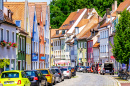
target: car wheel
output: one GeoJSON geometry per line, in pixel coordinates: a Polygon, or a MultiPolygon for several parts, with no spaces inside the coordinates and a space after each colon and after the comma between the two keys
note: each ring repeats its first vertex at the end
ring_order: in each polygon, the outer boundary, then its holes
{"type": "Polygon", "coordinates": [[[56,83],[56,80],[55,79],[53,85],[57,84],[56,83]]]}
{"type": "Polygon", "coordinates": [[[65,79],[61,80],[64,81],[64,80],[65,79]]]}
{"type": "Polygon", "coordinates": [[[46,80],[45,86],[48,86],[48,82],[46,80]]]}
{"type": "Polygon", "coordinates": [[[38,86],[41,86],[41,84],[40,82],[38,86]]]}

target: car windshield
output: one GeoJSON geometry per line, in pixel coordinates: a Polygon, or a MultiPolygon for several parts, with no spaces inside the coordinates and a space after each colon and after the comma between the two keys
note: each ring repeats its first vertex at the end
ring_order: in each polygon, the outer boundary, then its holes
{"type": "Polygon", "coordinates": [[[57,73],[58,72],[54,69],[51,69],[51,70],[53,74],[57,73]]]}
{"type": "Polygon", "coordinates": [[[84,68],[84,66],[81,66],[81,68],[84,68]]]}
{"type": "Polygon", "coordinates": [[[54,69],[59,73],[60,73],[59,69],[54,69]]]}
{"type": "Polygon", "coordinates": [[[48,70],[41,70],[42,74],[48,74],[48,70]]]}
{"type": "Polygon", "coordinates": [[[2,73],[1,79],[2,78],[19,78],[19,73],[17,72],[9,72],[7,73],[2,73]]]}
{"type": "Polygon", "coordinates": [[[60,70],[63,72],[64,71],[68,71],[66,70],[68,69],[64,68],[60,70]]]}
{"type": "Polygon", "coordinates": [[[88,65],[86,68],[90,68],[88,65]]]}
{"type": "Polygon", "coordinates": [[[35,76],[36,75],[34,71],[25,71],[26,75],[29,76],[35,76]]]}
{"type": "Polygon", "coordinates": [[[70,70],[71,70],[71,67],[67,68],[70,70]]]}

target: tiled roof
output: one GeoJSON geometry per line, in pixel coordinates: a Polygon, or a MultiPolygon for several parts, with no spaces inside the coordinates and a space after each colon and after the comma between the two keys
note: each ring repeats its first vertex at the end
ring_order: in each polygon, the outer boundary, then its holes
{"type": "Polygon", "coordinates": [[[125,0],[124,2],[120,3],[120,4],[117,9],[117,10],[115,11],[120,12],[127,8],[130,4],[130,0],[125,0]]]}
{"type": "Polygon", "coordinates": [[[25,2],[4,2],[4,6],[12,11],[13,13],[12,18],[14,23],[16,19],[17,20],[21,20],[21,29],[25,30],[24,29],[24,19],[25,15],[24,17],[25,11],[25,2]]]}
{"type": "Polygon", "coordinates": [[[64,23],[63,23],[59,29],[70,29],[75,22],[81,14],[85,9],[84,7],[84,9],[80,9],[79,12],[75,11],[77,12],[72,12],[67,18],[64,23]],[[70,24],[70,21],[74,21],[73,24],[70,24]]]}
{"type": "Polygon", "coordinates": [[[3,23],[7,23],[12,25],[15,26],[17,25],[13,22],[14,21],[9,18],[8,17],[4,12],[4,18],[3,23]]]}
{"type": "Polygon", "coordinates": [[[100,28],[104,27],[110,24],[110,20],[107,24],[106,21],[104,24],[100,26],[100,28]]]}
{"type": "Polygon", "coordinates": [[[100,46],[100,43],[97,42],[92,46],[96,48],[100,46]]]}
{"type": "Polygon", "coordinates": [[[89,30],[97,26],[98,24],[98,18],[97,14],[95,14],[88,23],[83,29],[76,37],[78,38],[83,36],[87,33],[91,31],[89,30]]]}
{"type": "Polygon", "coordinates": [[[30,4],[29,2],[29,15],[30,23],[31,33],[33,30],[33,21],[35,8],[34,4],[30,4]]]}
{"type": "Polygon", "coordinates": [[[89,19],[82,19],[78,24],[76,27],[81,27],[88,23],[89,19]]]}
{"type": "Polygon", "coordinates": [[[57,35],[58,34],[56,34],[50,38],[55,38],[64,37],[64,33],[63,35],[62,32],[57,35]]]}

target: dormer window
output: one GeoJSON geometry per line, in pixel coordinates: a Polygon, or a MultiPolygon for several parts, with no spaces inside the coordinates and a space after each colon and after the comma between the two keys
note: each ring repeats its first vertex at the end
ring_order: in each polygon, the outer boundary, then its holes
{"type": "Polygon", "coordinates": [[[21,20],[16,20],[15,23],[18,27],[21,27],[21,20]]]}
{"type": "Polygon", "coordinates": [[[62,34],[65,34],[65,30],[62,30],[62,34]]]}
{"type": "Polygon", "coordinates": [[[56,32],[56,35],[60,34],[59,33],[58,29],[56,32]]]}
{"type": "Polygon", "coordinates": [[[75,31],[76,35],[79,34],[79,28],[78,27],[74,28],[77,29],[75,31]]]}

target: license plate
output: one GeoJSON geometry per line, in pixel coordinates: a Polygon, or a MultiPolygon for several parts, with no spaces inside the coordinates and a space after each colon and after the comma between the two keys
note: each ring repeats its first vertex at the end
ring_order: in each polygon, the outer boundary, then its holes
{"type": "Polygon", "coordinates": [[[15,82],[11,81],[6,81],[8,82],[4,82],[4,84],[13,84],[15,82]]]}
{"type": "Polygon", "coordinates": [[[106,72],[109,72],[109,70],[106,70],[106,72]]]}

